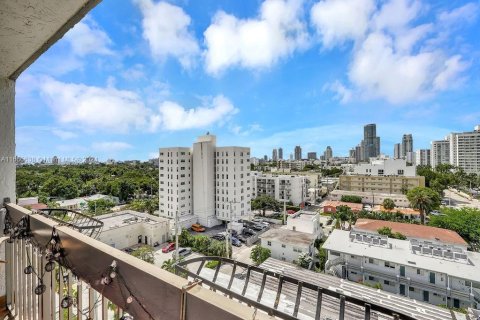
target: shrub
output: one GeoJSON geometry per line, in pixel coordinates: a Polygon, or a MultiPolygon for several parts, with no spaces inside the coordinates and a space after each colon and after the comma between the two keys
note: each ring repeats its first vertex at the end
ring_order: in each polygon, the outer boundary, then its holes
{"type": "Polygon", "coordinates": [[[219,261],[213,260],[212,261],[208,261],[205,265],[205,267],[209,268],[210,269],[215,269],[219,263],[219,261]]]}
{"type": "Polygon", "coordinates": [[[350,195],[344,195],[341,197],[341,201],[343,202],[356,203],[362,203],[362,198],[360,196],[350,195]]]}

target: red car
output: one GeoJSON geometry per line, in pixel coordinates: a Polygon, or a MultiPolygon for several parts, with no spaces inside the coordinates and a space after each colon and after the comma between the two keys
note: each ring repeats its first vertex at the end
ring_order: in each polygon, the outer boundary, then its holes
{"type": "Polygon", "coordinates": [[[165,253],[171,252],[171,251],[175,250],[175,243],[171,242],[173,243],[170,243],[166,246],[163,248],[162,247],[162,252],[165,253]]]}

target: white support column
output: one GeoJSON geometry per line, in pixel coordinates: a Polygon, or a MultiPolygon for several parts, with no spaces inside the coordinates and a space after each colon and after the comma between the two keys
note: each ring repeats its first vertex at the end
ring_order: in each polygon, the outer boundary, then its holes
{"type": "Polygon", "coordinates": [[[9,197],[11,202],[15,202],[15,172],[16,168],[15,163],[15,81],[3,78],[0,81],[0,202],[3,203],[3,199],[9,197]]]}

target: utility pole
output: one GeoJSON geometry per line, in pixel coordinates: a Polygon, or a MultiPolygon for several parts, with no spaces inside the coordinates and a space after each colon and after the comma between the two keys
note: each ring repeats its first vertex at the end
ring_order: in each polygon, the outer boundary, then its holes
{"type": "Polygon", "coordinates": [[[287,219],[286,214],[287,216],[286,209],[286,199],[285,196],[283,200],[284,208],[283,212],[284,212],[283,222],[285,225],[287,221],[285,220],[287,219]]]}
{"type": "Polygon", "coordinates": [[[175,253],[174,260],[177,261],[178,261],[179,257],[179,253],[178,252],[179,248],[178,231],[178,210],[176,211],[175,220],[175,253]]]}
{"type": "MultiPolygon", "coordinates": [[[[225,235],[226,243],[226,255],[228,259],[230,257],[229,253],[230,237],[230,232],[229,223],[227,220],[226,233],[226,237],[225,235]]],[[[229,202],[230,208],[230,223],[234,222],[233,221],[233,204],[240,203],[236,201],[231,201],[229,202]]]]}

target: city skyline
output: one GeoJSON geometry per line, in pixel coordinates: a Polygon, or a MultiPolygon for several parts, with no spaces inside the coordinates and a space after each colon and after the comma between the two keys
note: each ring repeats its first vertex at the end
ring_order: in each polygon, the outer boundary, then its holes
{"type": "Polygon", "coordinates": [[[192,138],[208,131],[215,133],[221,145],[248,145],[257,158],[282,145],[287,156],[300,143],[304,152],[314,151],[319,154],[330,144],[336,155],[348,156],[349,149],[357,144],[364,124],[377,123],[378,136],[382,136],[382,152],[391,155],[394,143],[407,131],[414,135],[416,148],[427,148],[432,140],[440,139],[452,132],[468,131],[480,122],[476,101],[480,100],[478,59],[473,59],[480,48],[477,38],[479,3],[464,1],[431,5],[426,1],[393,0],[381,2],[365,0],[360,11],[351,0],[341,0],[346,6],[335,6],[332,0],[321,1],[279,0],[232,2],[225,1],[173,2],[141,0],[118,3],[108,0],[102,2],[18,78],[16,94],[17,155],[24,157],[86,157],[146,160],[156,153],[158,148],[173,145],[189,145],[192,138]],[[400,71],[403,62],[410,64],[415,71],[406,78],[400,71]],[[348,16],[353,24],[337,24],[337,16],[348,16]],[[257,34],[280,40],[274,43],[251,36],[257,34]],[[376,64],[380,52],[387,52],[385,64],[376,64]],[[264,55],[249,51],[249,47],[261,47],[264,55]],[[231,35],[232,45],[223,41],[225,33],[231,35]],[[358,61],[366,61],[365,71],[358,61]],[[158,23],[176,20],[182,23],[158,23]]]}

